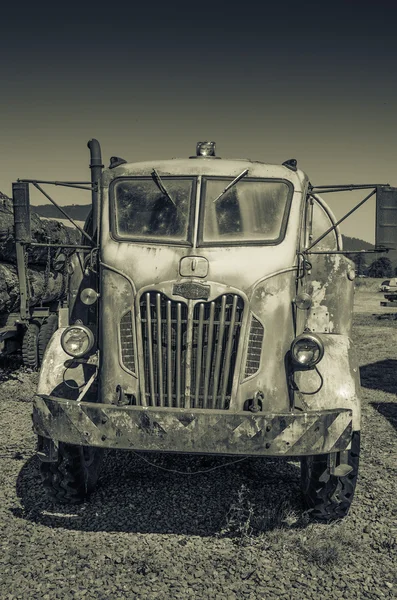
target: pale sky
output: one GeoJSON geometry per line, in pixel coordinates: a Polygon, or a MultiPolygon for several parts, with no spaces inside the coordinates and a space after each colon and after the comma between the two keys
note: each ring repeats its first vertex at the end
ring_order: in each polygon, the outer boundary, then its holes
{"type": "MultiPolygon", "coordinates": [[[[0,191],[10,195],[12,181],[18,178],[89,180],[87,140],[95,136],[101,143],[105,165],[113,154],[134,161],[188,156],[194,153],[197,140],[216,140],[218,154],[225,158],[249,158],[277,164],[293,156],[314,185],[349,183],[388,183],[397,186],[397,104],[396,45],[393,33],[397,8],[395,2],[380,0],[376,4],[352,1],[298,5],[282,3],[276,8],[246,4],[240,9],[204,4],[182,5],[135,7],[116,6],[96,11],[65,9],[61,19],[44,8],[5,7],[3,14],[0,110],[0,191]]],[[[374,242],[374,200],[343,225],[342,233],[374,242]]],[[[349,193],[326,198],[338,218],[365,195],[349,193]]],[[[90,193],[49,188],[50,194],[62,204],[90,202],[90,193]]],[[[41,197],[34,193],[33,203],[42,203],[41,197]]]]}

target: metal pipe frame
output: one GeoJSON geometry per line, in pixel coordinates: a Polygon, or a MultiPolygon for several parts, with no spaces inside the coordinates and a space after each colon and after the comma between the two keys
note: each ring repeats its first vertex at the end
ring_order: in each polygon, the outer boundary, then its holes
{"type": "Polygon", "coordinates": [[[345,250],[337,251],[328,250],[330,251],[304,251],[305,254],[343,254],[343,255],[350,254],[355,254],[382,253],[388,253],[390,249],[386,248],[375,249],[377,248],[374,249],[354,251],[345,250]]]}
{"type": "MultiPolygon", "coordinates": [[[[307,253],[318,243],[327,236],[330,232],[335,230],[338,226],[360,207],[370,198],[376,193],[376,186],[369,194],[352,209],[347,213],[338,221],[334,224],[310,245],[307,249],[303,250],[303,253],[307,253]]],[[[316,194],[311,191],[307,193],[311,196],[316,199],[316,194]]],[[[329,253],[334,253],[333,251],[329,253]]]]}
{"type": "Polygon", "coordinates": [[[37,182],[32,181],[33,185],[57,208],[58,208],[63,215],[79,230],[81,234],[87,238],[91,243],[94,247],[94,241],[89,234],[84,231],[52,198],[43,190],[37,182]]]}
{"type": "Polygon", "coordinates": [[[313,186],[309,187],[309,193],[317,193],[317,189],[321,193],[328,193],[335,192],[335,193],[343,191],[352,191],[364,189],[368,189],[380,187],[388,187],[391,185],[388,183],[384,184],[341,184],[335,185],[313,186]]]}
{"type": "Polygon", "coordinates": [[[25,244],[25,246],[45,247],[56,248],[64,248],[93,250],[93,246],[82,245],[76,244],[50,244],[34,242],[30,242],[25,244]]]}
{"type": "Polygon", "coordinates": [[[92,188],[91,182],[75,182],[53,181],[40,180],[22,179],[17,179],[18,182],[23,183],[42,184],[46,184],[58,186],[69,187],[87,190],[88,191],[92,191],[93,187],[92,188]]]}

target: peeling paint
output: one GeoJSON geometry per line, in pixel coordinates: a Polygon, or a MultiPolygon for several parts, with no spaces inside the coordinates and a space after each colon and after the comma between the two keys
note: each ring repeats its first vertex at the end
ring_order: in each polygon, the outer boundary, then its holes
{"type": "Polygon", "coordinates": [[[141,450],[213,453],[244,455],[292,456],[335,451],[346,449],[351,441],[352,415],[350,410],[325,410],[302,414],[284,413],[253,414],[245,412],[234,413],[204,410],[187,413],[186,411],[153,409],[146,410],[135,407],[119,408],[101,404],[82,403],[78,405],[54,398],[37,396],[34,401],[34,425],[38,435],[79,445],[89,443],[95,446],[141,450]]]}

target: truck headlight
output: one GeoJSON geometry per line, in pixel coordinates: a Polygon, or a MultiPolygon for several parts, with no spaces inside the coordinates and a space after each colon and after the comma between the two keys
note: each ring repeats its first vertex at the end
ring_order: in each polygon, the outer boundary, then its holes
{"type": "Polygon", "coordinates": [[[94,344],[94,337],[92,331],[84,325],[74,325],[65,329],[61,337],[61,346],[66,353],[73,357],[82,357],[90,351],[94,344]]]}
{"type": "Polygon", "coordinates": [[[291,346],[291,354],[293,362],[298,365],[303,367],[312,368],[322,359],[324,352],[324,347],[320,338],[313,334],[309,333],[303,333],[294,340],[291,346]]]}

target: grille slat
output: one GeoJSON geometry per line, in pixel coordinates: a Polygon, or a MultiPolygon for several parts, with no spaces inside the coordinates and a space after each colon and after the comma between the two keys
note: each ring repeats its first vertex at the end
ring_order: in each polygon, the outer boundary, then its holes
{"type": "Polygon", "coordinates": [[[176,349],[176,358],[175,362],[176,368],[176,406],[180,408],[181,384],[181,378],[182,374],[181,367],[181,360],[182,352],[181,354],[182,338],[181,340],[182,332],[182,319],[181,315],[182,311],[181,303],[177,303],[177,326],[176,349]]]}
{"type": "Polygon", "coordinates": [[[156,307],[157,329],[157,341],[158,339],[157,347],[158,369],[158,382],[159,404],[160,406],[164,406],[163,378],[163,364],[162,337],[162,326],[161,295],[158,293],[156,296],[156,307]]]}
{"type": "Polygon", "coordinates": [[[210,378],[211,374],[211,363],[213,348],[214,316],[215,318],[215,303],[211,301],[210,308],[210,314],[209,321],[206,325],[206,340],[205,351],[206,355],[204,377],[204,389],[203,408],[210,408],[208,400],[210,378]]]}
{"type": "Polygon", "coordinates": [[[195,391],[193,407],[198,403],[201,377],[203,344],[204,313],[204,304],[200,302],[199,311],[199,316],[197,336],[197,349],[196,354],[197,358],[195,366],[195,373],[193,369],[192,371],[192,376],[195,374],[195,391]]]}
{"type": "Polygon", "coordinates": [[[218,388],[220,373],[221,362],[221,358],[223,353],[223,341],[225,325],[226,296],[222,296],[222,301],[219,318],[219,324],[217,328],[218,335],[216,341],[216,350],[214,370],[213,380],[212,397],[211,408],[216,408],[216,402],[218,395],[218,388]]]}
{"type": "Polygon", "coordinates": [[[147,317],[146,322],[146,332],[147,346],[149,366],[150,395],[151,401],[154,405],[155,393],[154,376],[153,353],[153,346],[152,323],[151,305],[150,298],[150,293],[146,293],[146,313],[147,317]]]}
{"type": "Polygon", "coordinates": [[[145,395],[149,405],[188,408],[214,408],[227,409],[229,406],[239,338],[243,315],[243,300],[238,295],[225,294],[210,302],[199,302],[188,306],[184,303],[171,300],[160,292],[147,292],[142,296],[140,304],[144,366],[145,395]]]}
{"type": "Polygon", "coordinates": [[[172,319],[171,302],[169,299],[166,304],[166,315],[167,337],[167,343],[166,347],[167,355],[167,406],[172,406],[172,383],[173,379],[172,362],[172,319]]]}
{"type": "Polygon", "coordinates": [[[228,381],[230,369],[231,358],[232,354],[232,349],[237,312],[237,308],[238,296],[235,295],[233,299],[233,303],[231,311],[230,326],[224,360],[225,364],[223,376],[223,381],[221,395],[221,405],[223,405],[225,401],[228,381]]]}

